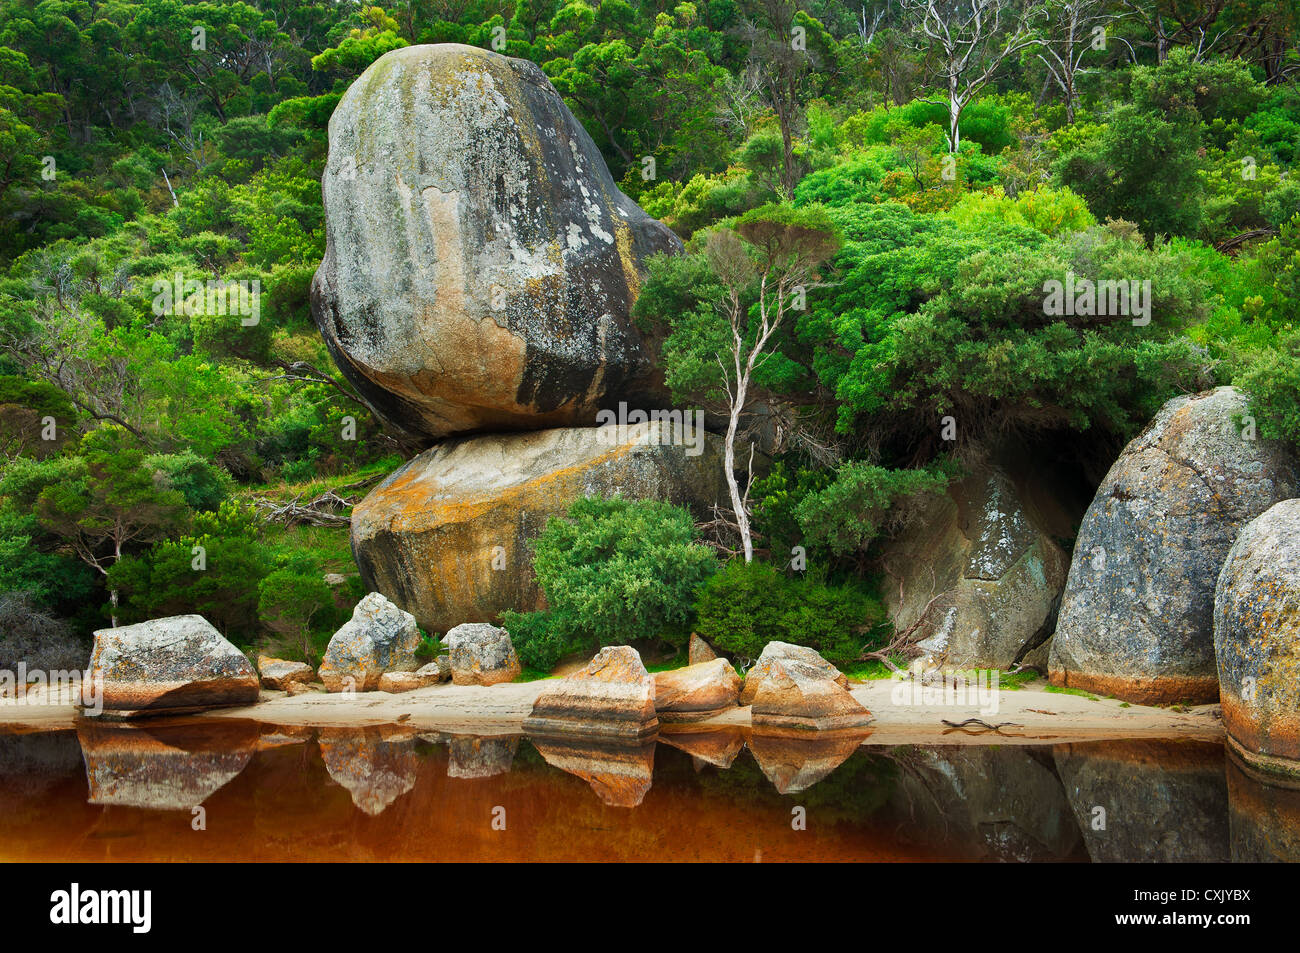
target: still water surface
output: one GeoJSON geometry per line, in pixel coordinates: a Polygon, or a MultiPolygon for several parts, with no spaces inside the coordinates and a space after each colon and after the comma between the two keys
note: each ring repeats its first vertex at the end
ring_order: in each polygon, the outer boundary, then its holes
{"type": "Polygon", "coordinates": [[[510,736],[443,735],[395,727],[356,729],[276,728],[226,721],[199,724],[87,725],[76,731],[0,735],[0,860],[139,861],[437,861],[661,860],[666,861],[1153,861],[1300,860],[1300,792],[1267,786],[1247,777],[1216,743],[1143,741],[1050,745],[873,746],[856,738],[807,741],[730,730],[668,735],[641,747],[615,748],[510,736]]]}

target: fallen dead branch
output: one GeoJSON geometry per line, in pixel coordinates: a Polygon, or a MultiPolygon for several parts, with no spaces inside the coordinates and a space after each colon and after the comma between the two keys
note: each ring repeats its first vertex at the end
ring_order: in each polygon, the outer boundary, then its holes
{"type": "Polygon", "coordinates": [[[303,501],[301,493],[286,501],[260,497],[253,500],[254,505],[268,521],[283,523],[287,525],[337,526],[349,526],[352,518],[347,511],[360,500],[357,495],[344,496],[346,492],[363,489],[383,479],[383,473],[326,491],[307,501],[303,501]]]}

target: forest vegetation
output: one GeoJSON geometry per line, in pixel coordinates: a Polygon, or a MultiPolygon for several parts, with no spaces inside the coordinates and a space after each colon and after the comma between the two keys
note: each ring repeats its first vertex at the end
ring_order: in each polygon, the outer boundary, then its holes
{"type": "Polygon", "coordinates": [[[1286,0],[994,0],[997,17],[947,30],[967,5],[927,0],[411,0],[365,3],[276,0],[0,0],[0,656],[83,658],[93,628],[181,613],[200,612],[236,644],[314,660],[363,592],[348,545],[347,508],[415,449],[387,433],[335,368],[312,321],[308,288],[325,249],[321,186],[329,118],[345,89],[380,55],[410,44],[458,42],[537,62],[600,149],[621,189],[685,240],[686,254],[652,258],[634,316],[659,341],[662,366],[675,399],[726,416],[736,390],[715,357],[733,345],[758,350],[743,405],[763,404],[779,437],[770,470],[749,488],[749,534],[718,541],[670,505],[590,500],[545,531],[535,552],[549,613],[507,619],[526,664],[545,669],[569,652],[636,638],[682,644],[693,627],[744,658],[773,638],[803,639],[840,663],[887,638],[873,547],[907,518],[909,507],[1011,438],[1073,468],[1093,488],[1124,445],[1170,397],[1228,383],[1246,390],[1259,436],[1300,446],[1300,4],[1286,0]],[[1149,288],[1144,321],[1044,309],[1045,284],[1064,279],[1149,288]],[[154,306],[178,275],[183,282],[255,282],[261,293],[258,323],[154,306]],[[797,262],[772,242],[815,234],[797,262]]]}

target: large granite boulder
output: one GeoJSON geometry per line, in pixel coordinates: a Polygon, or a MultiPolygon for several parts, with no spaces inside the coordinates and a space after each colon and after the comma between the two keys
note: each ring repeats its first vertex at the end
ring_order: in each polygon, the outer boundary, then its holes
{"type": "Polygon", "coordinates": [[[415,653],[421,641],[419,629],[413,616],[399,608],[378,592],[371,592],[358,603],[351,619],[340,628],[331,639],[319,670],[320,678],[329,692],[377,690],[382,675],[394,671],[414,671],[418,666],[415,653]]]}
{"type": "Polygon", "coordinates": [[[1279,503],[1246,525],[1231,548],[1218,579],[1214,612],[1214,636],[1224,725],[1233,748],[1257,770],[1300,777],[1300,498],[1279,503]]]}
{"type": "Polygon", "coordinates": [[[774,641],[766,644],[759,657],[746,674],[738,702],[743,706],[752,704],[763,682],[770,674],[773,664],[779,661],[793,660],[819,670],[843,688],[847,689],[848,683],[847,677],[812,648],[778,641],[774,641]]]}
{"type": "Polygon", "coordinates": [[[588,738],[634,741],[654,735],[659,730],[655,707],[655,683],[645,668],[638,652],[629,646],[604,647],[580,672],[560,680],[539,695],[523,726],[528,735],[555,736],[575,735],[588,738]]]}
{"type": "Polygon", "coordinates": [[[447,633],[446,640],[449,650],[452,682],[458,685],[491,685],[511,681],[521,674],[522,669],[508,632],[503,628],[484,623],[464,623],[453,628],[447,633]]]}
{"type": "Polygon", "coordinates": [[[105,711],[119,715],[166,712],[248,704],[259,700],[259,678],[246,656],[200,615],[181,615],[96,631],[91,661],[92,690],[105,711]]]}
{"type": "Polygon", "coordinates": [[[643,260],[653,253],[681,250],[680,240],[619,191],[591,137],[573,117],[539,66],[468,45],[417,45],[389,52],[370,66],[345,93],[330,120],[328,158],[322,181],[328,247],[312,286],[312,312],[337,365],[377,413],[406,433],[425,441],[463,432],[593,424],[596,411],[626,398],[636,406],[660,406],[650,355],[629,314],[642,280],[643,260]]]}
{"type": "Polygon", "coordinates": [[[416,456],[382,482],[352,511],[352,548],[367,586],[387,593],[398,605],[413,613],[425,630],[443,632],[462,622],[490,622],[506,609],[525,611],[543,607],[543,599],[533,572],[529,542],[539,535],[549,517],[565,514],[572,503],[583,496],[623,496],[706,506],[726,497],[721,451],[717,439],[695,431],[696,447],[680,441],[682,430],[666,422],[651,422],[624,427],[574,428],[450,440],[416,456]]]}
{"type": "Polygon", "coordinates": [[[716,659],[654,674],[655,706],[661,722],[688,722],[705,720],[736,706],[742,683],[733,666],[724,659],[716,659]]]}
{"type": "Polygon", "coordinates": [[[1007,669],[1050,638],[1053,613],[1065,583],[1069,559],[1053,536],[1068,536],[1072,525],[1050,501],[1040,501],[1037,487],[1015,482],[1002,468],[986,466],[925,501],[916,517],[885,547],[881,562],[891,580],[883,589],[888,613],[897,632],[914,627],[912,638],[932,656],[950,666],[1007,669]]]}
{"type": "Polygon", "coordinates": [[[1254,437],[1239,421],[1248,413],[1246,396],[1232,387],[1171,399],[1140,435],[1129,444],[1103,480],[1080,528],[1051,650],[1050,675],[1054,684],[1080,688],[1142,703],[1210,702],[1219,695],[1213,635],[1215,585],[1226,556],[1242,527],[1277,502],[1300,495],[1300,465],[1282,446],[1254,437]]]}
{"type": "Polygon", "coordinates": [[[863,728],[873,720],[872,714],[822,668],[792,659],[772,660],[767,674],[759,686],[752,704],[752,722],[756,729],[763,726],[768,728],[825,731],[863,728]]]}

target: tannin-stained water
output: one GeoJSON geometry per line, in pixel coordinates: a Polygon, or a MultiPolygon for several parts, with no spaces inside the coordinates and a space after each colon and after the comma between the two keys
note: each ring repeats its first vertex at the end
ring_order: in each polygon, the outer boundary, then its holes
{"type": "Polygon", "coordinates": [[[1146,741],[1051,745],[872,746],[854,738],[795,739],[733,730],[660,735],[657,742],[627,748],[506,736],[452,736],[401,728],[307,729],[215,721],[137,725],[86,724],[74,732],[0,735],[0,860],[11,861],[892,861],[896,860],[1151,861],[1300,860],[1300,791],[1274,788],[1247,777],[1217,744],[1146,741]]]}

